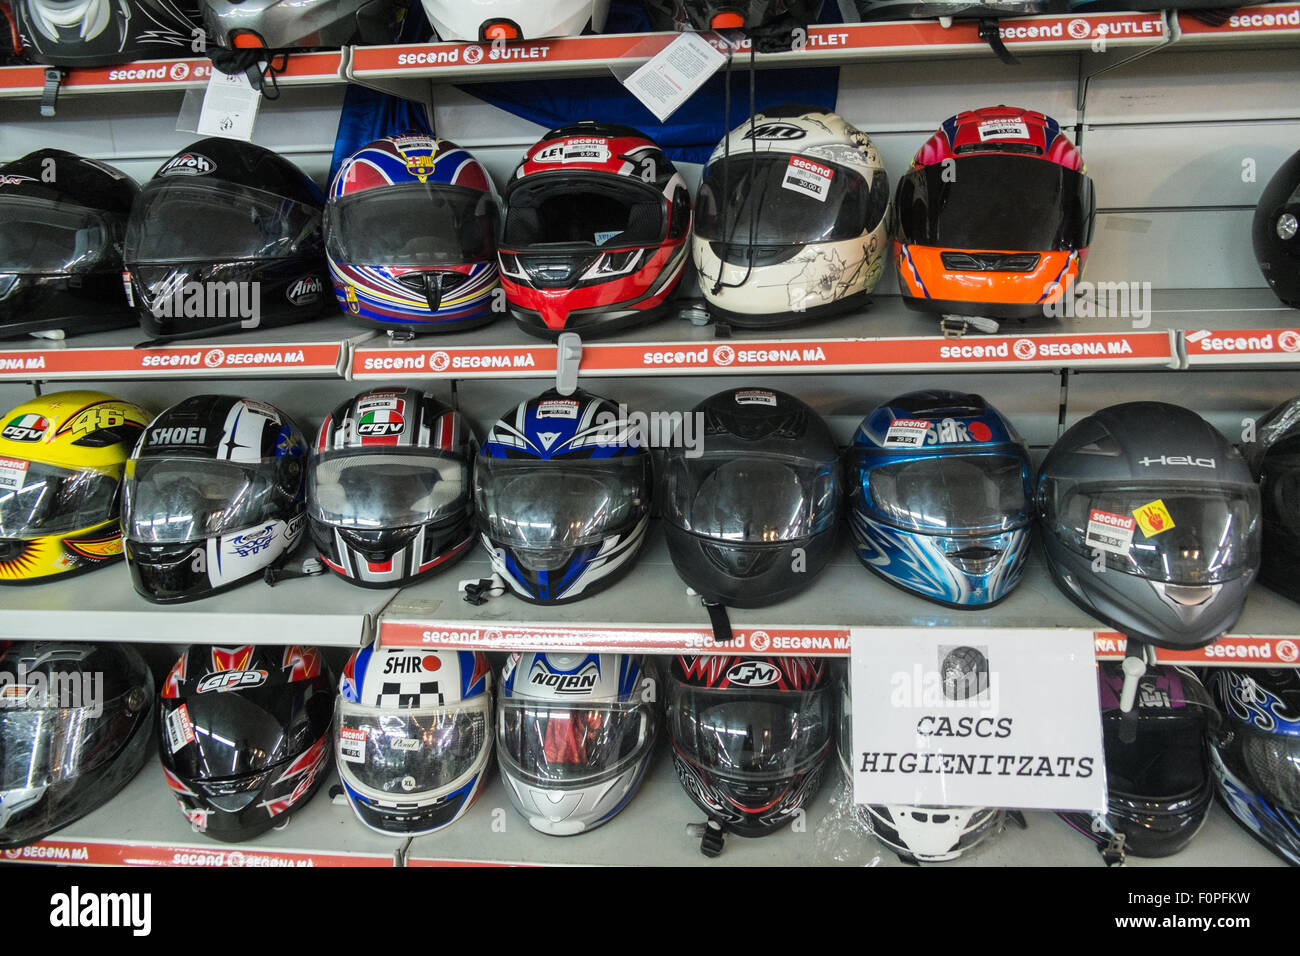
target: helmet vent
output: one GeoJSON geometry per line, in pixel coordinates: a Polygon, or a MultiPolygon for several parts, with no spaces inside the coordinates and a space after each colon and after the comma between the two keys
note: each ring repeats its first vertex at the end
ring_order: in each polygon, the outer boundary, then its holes
{"type": "Polygon", "coordinates": [[[1187,607],[1194,607],[1204,603],[1213,595],[1215,588],[1208,586],[1190,586],[1164,585],[1164,591],[1166,596],[1177,603],[1187,607]]]}

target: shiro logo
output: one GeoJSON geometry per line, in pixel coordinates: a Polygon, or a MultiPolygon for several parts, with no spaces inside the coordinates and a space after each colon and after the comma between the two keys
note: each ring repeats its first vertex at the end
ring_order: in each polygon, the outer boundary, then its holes
{"type": "Polygon", "coordinates": [[[685,458],[698,458],[703,454],[704,414],[700,413],[630,411],[626,405],[620,404],[617,411],[602,411],[595,416],[594,423],[598,430],[596,445],[628,445],[639,447],[681,447],[686,449],[685,458]]]}
{"type": "Polygon", "coordinates": [[[68,893],[57,893],[51,896],[50,926],[57,928],[109,927],[130,928],[135,937],[149,936],[151,932],[152,897],[150,893],[82,893],[77,885],[73,885],[68,893]]]}
{"type": "Polygon", "coordinates": [[[1216,467],[1216,460],[1212,458],[1196,458],[1189,456],[1161,456],[1156,458],[1146,457],[1142,458],[1139,463],[1147,468],[1153,465],[1199,467],[1212,469],[1216,467]]]}
{"type": "Polygon", "coordinates": [[[260,326],[260,281],[180,281],[181,277],[175,275],[152,286],[151,291],[155,297],[150,309],[155,318],[168,318],[239,319],[241,328],[252,329],[260,326]]]}
{"type": "Polygon", "coordinates": [[[1071,278],[1063,285],[1054,281],[1044,286],[1043,314],[1050,318],[1130,318],[1134,329],[1148,328],[1151,322],[1152,283],[1148,282],[1076,282],[1071,278]]]}

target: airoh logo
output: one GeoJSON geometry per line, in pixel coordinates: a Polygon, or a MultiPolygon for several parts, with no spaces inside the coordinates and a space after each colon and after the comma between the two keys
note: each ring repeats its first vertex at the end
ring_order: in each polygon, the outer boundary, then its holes
{"type": "Polygon", "coordinates": [[[754,687],[767,686],[778,682],[782,676],[777,667],[766,662],[753,660],[739,662],[731,667],[725,675],[728,683],[733,686],[748,687],[754,687]]]}
{"type": "Polygon", "coordinates": [[[1144,457],[1138,461],[1142,466],[1149,467],[1153,465],[1199,467],[1212,469],[1216,467],[1216,458],[1203,458],[1181,455],[1175,456],[1144,457]]]}
{"type": "Polygon", "coordinates": [[[187,175],[194,176],[210,174],[216,170],[217,166],[210,158],[198,153],[184,153],[169,160],[158,172],[158,176],[177,175],[187,175]]]}
{"type": "Polygon", "coordinates": [[[267,680],[267,671],[257,669],[255,670],[228,670],[215,673],[201,679],[197,686],[197,693],[202,694],[212,692],[222,693],[260,686],[267,680]]]}
{"type": "Polygon", "coordinates": [[[292,306],[301,306],[314,304],[320,300],[323,290],[323,284],[318,276],[304,276],[293,282],[286,291],[286,298],[292,306]]]}
{"type": "Polygon", "coordinates": [[[802,127],[789,123],[769,122],[760,124],[745,133],[743,138],[747,140],[764,141],[790,141],[802,139],[807,136],[807,131],[802,127]]]}

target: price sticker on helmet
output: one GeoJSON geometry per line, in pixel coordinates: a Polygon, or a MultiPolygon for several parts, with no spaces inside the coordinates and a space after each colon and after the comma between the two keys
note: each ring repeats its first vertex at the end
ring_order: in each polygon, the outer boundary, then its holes
{"type": "Polygon", "coordinates": [[[1116,514],[1092,508],[1089,514],[1085,543],[1090,548],[1120,555],[1127,554],[1131,545],[1136,519],[1130,516],[1116,514]]]}
{"type": "Polygon", "coordinates": [[[0,457],[0,490],[15,491],[25,486],[29,463],[24,460],[4,457],[0,457]]]}
{"type": "Polygon", "coordinates": [[[338,752],[340,758],[350,762],[364,762],[364,757],[366,734],[364,729],[357,729],[344,727],[340,729],[338,752]]]}
{"type": "Polygon", "coordinates": [[[924,444],[929,427],[929,422],[922,420],[894,419],[891,423],[882,444],[886,447],[919,447],[924,444]]]}
{"type": "Polygon", "coordinates": [[[826,202],[835,173],[832,168],[798,156],[791,156],[782,183],[782,188],[809,196],[820,202],[826,202]]]}

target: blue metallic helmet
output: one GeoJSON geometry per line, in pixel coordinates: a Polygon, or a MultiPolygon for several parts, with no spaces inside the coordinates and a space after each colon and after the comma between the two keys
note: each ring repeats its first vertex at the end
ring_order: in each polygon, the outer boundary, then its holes
{"type": "Polygon", "coordinates": [[[1008,420],[980,396],[928,389],[903,395],[877,408],[859,425],[849,456],[850,524],[858,556],[867,566],[893,584],[952,607],[985,607],[999,602],[1020,582],[1029,548],[1031,509],[1031,471],[1025,443],[1008,420]]]}
{"type": "Polygon", "coordinates": [[[585,597],[607,586],[629,569],[647,536],[652,486],[650,452],[638,444],[613,402],[578,390],[567,396],[553,389],[521,404],[493,426],[477,457],[474,478],[476,518],[483,543],[491,554],[493,570],[523,599],[540,604],[559,604],[585,597]]]}

